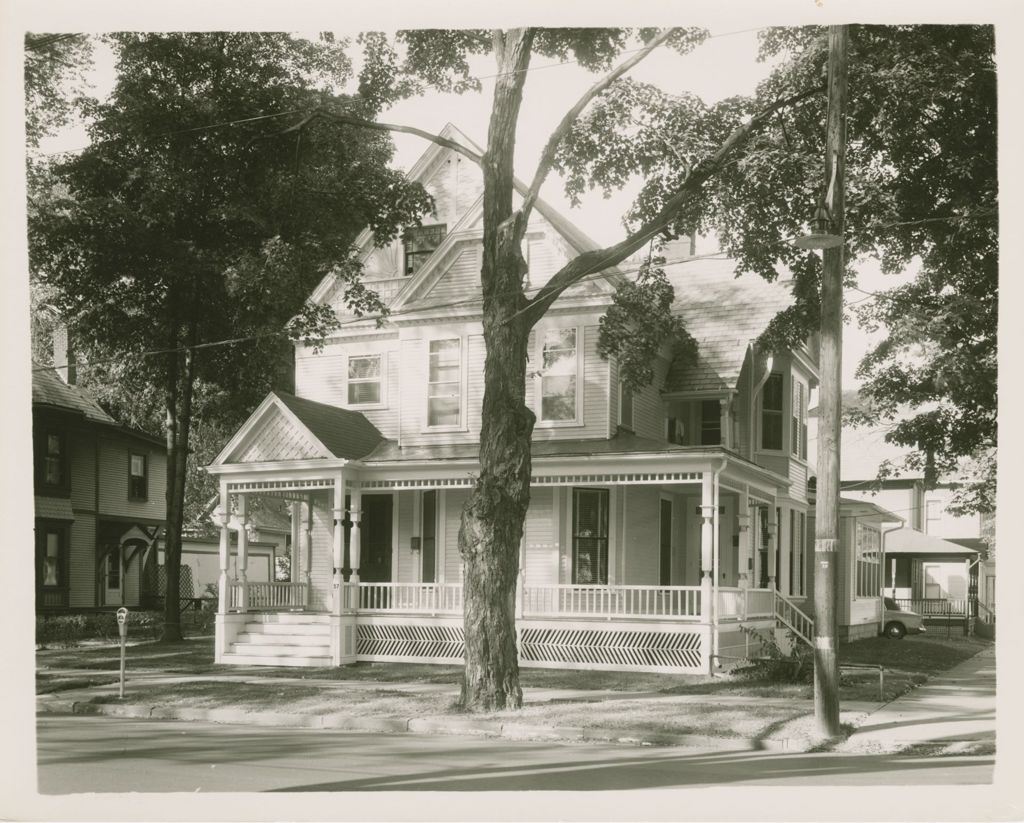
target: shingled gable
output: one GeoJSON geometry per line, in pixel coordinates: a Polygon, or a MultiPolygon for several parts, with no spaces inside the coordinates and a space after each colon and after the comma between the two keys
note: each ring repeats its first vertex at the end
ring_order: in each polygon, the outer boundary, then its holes
{"type": "Polygon", "coordinates": [[[792,304],[794,297],[784,284],[767,282],[758,275],[746,274],[737,278],[735,261],[723,257],[687,260],[667,265],[665,270],[675,290],[673,312],[681,317],[687,329],[698,343],[697,362],[688,366],[677,360],[671,365],[665,381],[665,391],[721,391],[735,388],[750,344],[761,334],[775,315],[792,304]]]}
{"type": "MultiPolygon", "coordinates": [[[[445,240],[424,264],[387,303],[392,311],[407,310],[415,303],[417,308],[430,308],[432,304],[423,302],[431,290],[448,272],[443,263],[458,259],[453,254],[460,242],[478,240],[482,218],[482,195],[480,195],[448,230],[445,240]]],[[[577,253],[600,248],[593,240],[547,202],[539,198],[534,208],[568,244],[577,253]]],[[[616,267],[610,266],[601,277],[588,279],[567,290],[567,296],[581,293],[591,296],[611,293],[624,277],[616,267]]],[[[435,161],[451,149],[431,143],[407,174],[408,179],[425,183],[433,171],[435,161]]],[[[326,303],[332,299],[336,285],[334,276],[328,273],[310,296],[313,303],[326,303]]],[[[484,150],[450,122],[441,132],[439,136],[455,141],[480,154],[484,150]]],[[[356,239],[355,245],[361,260],[366,261],[375,250],[373,233],[366,228],[356,239]]],[[[513,181],[517,192],[522,197],[528,187],[518,178],[513,181]]]]}

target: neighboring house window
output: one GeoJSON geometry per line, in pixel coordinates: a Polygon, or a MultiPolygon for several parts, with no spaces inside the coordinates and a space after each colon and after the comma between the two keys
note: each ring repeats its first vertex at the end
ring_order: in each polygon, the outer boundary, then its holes
{"type": "Polygon", "coordinates": [[[37,607],[58,607],[67,606],[67,526],[36,521],[36,569],[37,607]]]}
{"type": "Polygon", "coordinates": [[[543,340],[541,385],[541,421],[575,421],[577,417],[578,359],[576,329],[552,329],[545,332],[543,340]]]}
{"type": "Polygon", "coordinates": [[[632,431],[634,427],[633,400],[633,392],[629,385],[624,382],[620,382],[620,425],[624,428],[628,429],[632,431]]]}
{"type": "Polygon", "coordinates": [[[129,498],[133,500],[146,500],[148,496],[147,455],[131,453],[130,458],[129,498]]]}
{"type": "Polygon", "coordinates": [[[380,404],[381,398],[382,354],[350,356],[348,360],[348,405],[380,404]]]}
{"type": "Polygon", "coordinates": [[[407,277],[418,271],[443,240],[446,234],[446,224],[437,224],[410,228],[403,234],[403,243],[405,259],[404,273],[407,277]]]}
{"type": "Polygon", "coordinates": [[[942,514],[942,501],[934,499],[926,500],[925,508],[926,517],[925,534],[935,534],[939,522],[942,514]]]}
{"type": "Polygon", "coordinates": [[[721,403],[717,400],[703,400],[701,404],[701,445],[721,445],[721,403]]]}
{"type": "Polygon", "coordinates": [[[53,487],[65,487],[67,483],[67,465],[66,442],[63,433],[47,432],[44,437],[41,446],[37,468],[39,481],[43,484],[53,487]]]}
{"type": "Polygon", "coordinates": [[[805,534],[805,521],[806,517],[804,513],[790,510],[790,557],[789,594],[795,596],[802,596],[804,592],[804,556],[805,534]]]}
{"type": "Polygon", "coordinates": [[[783,378],[782,373],[771,373],[762,390],[761,441],[761,448],[767,450],[781,450],[783,446],[783,378]]]}
{"type": "Polygon", "coordinates": [[[879,531],[858,523],[856,527],[856,597],[878,597],[881,592],[880,565],[880,549],[881,543],[879,531]]]}
{"type": "Polygon", "coordinates": [[[429,341],[428,387],[428,426],[459,426],[461,422],[461,341],[457,339],[429,341]]]}
{"type": "Polygon", "coordinates": [[[108,590],[120,589],[121,577],[120,573],[121,559],[121,550],[120,546],[115,546],[111,548],[106,557],[105,585],[108,590]]]}
{"type": "Polygon", "coordinates": [[[791,450],[792,454],[802,459],[807,460],[807,402],[806,389],[803,383],[793,380],[793,387],[791,417],[791,450]]]}
{"type": "Polygon", "coordinates": [[[757,508],[758,516],[758,532],[759,536],[758,551],[758,587],[763,589],[768,588],[769,583],[768,566],[769,543],[770,539],[768,513],[768,509],[762,506],[757,508]]]}
{"type": "Polygon", "coordinates": [[[608,581],[608,548],[609,492],[605,489],[578,489],[573,489],[573,583],[583,585],[605,585],[608,581]]]}

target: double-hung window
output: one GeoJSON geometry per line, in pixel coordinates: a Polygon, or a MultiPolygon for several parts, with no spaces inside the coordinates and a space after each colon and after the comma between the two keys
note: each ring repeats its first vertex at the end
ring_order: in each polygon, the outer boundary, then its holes
{"type": "Polygon", "coordinates": [[[148,499],[148,479],[146,454],[130,453],[129,458],[129,499],[144,501],[148,499]]]}
{"type": "Polygon", "coordinates": [[[348,357],[347,398],[348,405],[373,405],[381,403],[382,354],[367,355],[352,356],[348,357]]]}
{"type": "Polygon", "coordinates": [[[446,234],[446,224],[431,225],[414,227],[407,230],[403,236],[403,247],[405,259],[404,266],[404,273],[407,277],[418,271],[444,239],[446,234]]]}
{"type": "Polygon", "coordinates": [[[42,484],[50,487],[55,490],[66,488],[68,481],[66,443],[63,433],[48,432],[43,437],[41,443],[37,440],[37,480],[42,484]]]}
{"type": "Polygon", "coordinates": [[[575,488],[573,492],[573,583],[580,585],[607,585],[608,579],[609,493],[607,489],[593,489],[575,488]]]}
{"type": "Polygon", "coordinates": [[[67,526],[36,521],[36,576],[38,604],[45,607],[57,607],[66,605],[67,583],[67,526]]]}
{"type": "Polygon", "coordinates": [[[540,420],[548,422],[573,422],[577,420],[578,362],[577,329],[550,329],[543,333],[542,370],[540,381],[541,409],[540,420]]]}
{"type": "Polygon", "coordinates": [[[761,409],[761,448],[767,450],[782,450],[783,446],[783,377],[782,373],[772,372],[762,388],[761,409]]]}
{"type": "Polygon", "coordinates": [[[429,341],[427,402],[428,406],[427,422],[429,427],[457,427],[461,425],[462,404],[461,399],[461,340],[455,339],[429,341]]]}
{"type": "Polygon", "coordinates": [[[881,544],[880,531],[857,522],[856,527],[856,597],[877,597],[881,594],[880,552],[881,544]]]}
{"type": "Polygon", "coordinates": [[[807,393],[804,384],[794,379],[793,383],[791,416],[791,451],[793,455],[805,460],[807,459],[807,393]]]}
{"type": "Polygon", "coordinates": [[[705,400],[700,403],[701,415],[701,445],[720,445],[722,433],[721,426],[721,405],[719,400],[705,400]]]}

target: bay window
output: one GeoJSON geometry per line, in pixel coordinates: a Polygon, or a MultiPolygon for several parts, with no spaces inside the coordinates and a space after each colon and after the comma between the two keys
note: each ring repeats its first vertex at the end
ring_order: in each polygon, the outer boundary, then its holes
{"type": "Polygon", "coordinates": [[[761,396],[761,448],[767,450],[781,450],[783,446],[783,377],[782,373],[772,372],[763,386],[761,396]]]}

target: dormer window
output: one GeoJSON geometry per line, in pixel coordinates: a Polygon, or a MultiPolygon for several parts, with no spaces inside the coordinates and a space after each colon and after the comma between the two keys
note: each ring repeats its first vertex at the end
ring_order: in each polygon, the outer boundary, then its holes
{"type": "Polygon", "coordinates": [[[404,261],[404,275],[410,276],[416,273],[441,243],[446,235],[446,224],[436,224],[409,228],[403,235],[404,261]]]}

